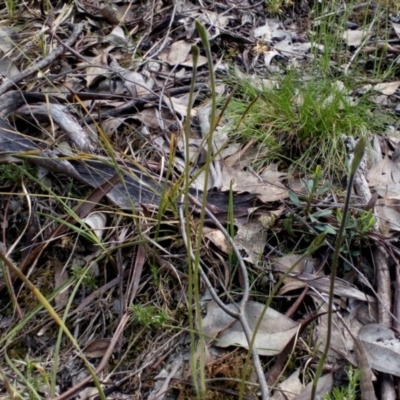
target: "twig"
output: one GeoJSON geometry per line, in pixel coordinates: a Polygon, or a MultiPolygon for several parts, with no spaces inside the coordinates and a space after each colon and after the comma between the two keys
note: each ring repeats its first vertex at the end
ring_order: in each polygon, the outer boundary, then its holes
{"type": "MultiPolygon", "coordinates": [[[[124,327],[129,320],[129,315],[125,314],[122,318],[117,328],[109,346],[107,350],[103,356],[98,366],[95,370],[96,375],[100,374],[101,371],[106,367],[109,360],[119,339],[123,332],[124,327]]],[[[67,400],[74,396],[86,387],[91,381],[91,376],[89,376],[59,396],[54,399],[57,400],[67,400]]]]}
{"type": "MultiPolygon", "coordinates": [[[[6,92],[13,87],[18,83],[40,70],[47,67],[66,51],[64,46],[60,46],[52,52],[46,57],[36,63],[31,65],[19,74],[11,78],[4,81],[2,85],[0,85],[0,96],[6,92]]],[[[69,47],[75,42],[81,33],[83,29],[83,24],[74,24],[72,32],[69,38],[65,41],[65,45],[69,47]]]]}
{"type": "MultiPolygon", "coordinates": [[[[352,56],[349,62],[346,66],[343,73],[347,74],[350,67],[361,51],[369,39],[370,38],[373,25],[376,23],[378,17],[377,13],[375,13],[375,15],[370,25],[369,26],[367,33],[364,38],[362,42],[352,56]]],[[[379,16],[382,16],[384,12],[382,12],[379,16]]]]}
{"type": "MultiPolygon", "coordinates": [[[[139,110],[144,107],[145,104],[154,102],[159,100],[160,94],[151,94],[127,102],[121,106],[120,106],[108,111],[106,110],[102,111],[101,116],[102,120],[112,117],[118,117],[123,115],[135,113],[139,110]]],[[[169,97],[171,97],[183,94],[190,92],[191,86],[182,86],[184,87],[173,88],[168,90],[169,97]]],[[[210,89],[203,83],[199,83],[194,86],[194,90],[199,91],[207,91],[210,89]]],[[[93,113],[84,119],[87,122],[93,122],[93,119],[98,119],[99,117],[97,114],[93,113]]],[[[77,97],[80,97],[79,93],[77,93],[77,97]]]]}

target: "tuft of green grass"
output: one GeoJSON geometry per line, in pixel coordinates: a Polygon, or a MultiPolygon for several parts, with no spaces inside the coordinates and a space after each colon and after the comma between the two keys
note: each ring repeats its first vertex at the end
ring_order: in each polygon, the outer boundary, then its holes
{"type": "Polygon", "coordinates": [[[232,121],[235,128],[233,133],[238,140],[255,140],[258,144],[267,148],[267,157],[260,162],[265,163],[282,159],[290,168],[314,170],[318,164],[323,165],[324,173],[340,177],[345,165],[343,136],[362,136],[371,131],[382,130],[384,119],[378,117],[378,113],[372,110],[378,106],[369,104],[365,98],[355,100],[348,95],[356,84],[348,78],[343,82],[336,80],[317,71],[310,71],[307,78],[292,69],[284,76],[278,76],[267,85],[257,86],[250,80],[235,78],[238,85],[235,96],[228,105],[227,114],[232,121]]]}

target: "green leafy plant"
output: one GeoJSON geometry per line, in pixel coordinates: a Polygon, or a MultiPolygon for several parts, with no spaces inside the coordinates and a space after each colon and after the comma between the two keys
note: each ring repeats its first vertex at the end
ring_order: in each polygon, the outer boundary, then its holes
{"type": "Polygon", "coordinates": [[[130,309],[132,316],[132,320],[134,323],[144,327],[150,328],[151,327],[156,328],[161,326],[165,324],[169,319],[168,314],[164,311],[159,309],[151,305],[145,306],[139,305],[133,305],[130,309]]]}
{"type": "Polygon", "coordinates": [[[348,380],[347,386],[335,387],[330,395],[324,395],[323,398],[325,400],[356,400],[359,390],[358,390],[361,373],[361,370],[355,369],[350,365],[346,372],[348,380]]]}
{"type": "Polygon", "coordinates": [[[72,267],[72,273],[76,280],[81,279],[81,284],[82,282],[83,287],[90,289],[95,289],[97,286],[96,279],[94,275],[85,268],[77,267],[79,266],[76,266],[72,267]]]}
{"type": "Polygon", "coordinates": [[[21,180],[27,173],[34,175],[36,170],[35,167],[28,163],[24,163],[20,165],[9,163],[11,164],[0,164],[0,186],[9,186],[21,181],[21,180]]]}
{"type": "Polygon", "coordinates": [[[280,14],[284,12],[284,9],[294,5],[292,4],[294,4],[293,0],[267,0],[266,3],[267,11],[272,14],[280,14]]]}
{"type": "MultiPolygon", "coordinates": [[[[297,194],[293,192],[289,192],[290,201],[300,210],[294,214],[289,214],[284,221],[284,229],[288,232],[290,236],[294,236],[293,226],[294,218],[301,222],[304,221],[302,228],[310,234],[314,232],[322,232],[331,235],[336,235],[339,227],[343,219],[343,213],[341,208],[337,208],[336,213],[332,207],[322,209],[315,206],[326,192],[331,189],[332,185],[324,183],[321,167],[317,166],[315,172],[309,179],[304,181],[306,192],[297,194]]],[[[376,221],[372,211],[359,210],[348,214],[345,223],[345,232],[346,238],[352,240],[363,239],[374,228],[376,221]]]]}

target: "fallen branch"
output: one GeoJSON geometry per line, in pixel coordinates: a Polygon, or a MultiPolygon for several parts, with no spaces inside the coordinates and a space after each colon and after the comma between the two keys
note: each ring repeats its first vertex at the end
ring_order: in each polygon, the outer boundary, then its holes
{"type": "MultiPolygon", "coordinates": [[[[12,78],[6,79],[0,87],[0,95],[4,94],[4,93],[15,86],[20,82],[36,72],[42,69],[47,67],[55,61],[59,57],[63,54],[65,50],[64,46],[60,46],[52,52],[46,57],[36,63],[31,65],[23,71],[12,78]]],[[[83,24],[74,24],[72,32],[70,36],[67,41],[66,39],[65,45],[70,47],[77,39],[81,33],[83,29],[83,24]]]]}

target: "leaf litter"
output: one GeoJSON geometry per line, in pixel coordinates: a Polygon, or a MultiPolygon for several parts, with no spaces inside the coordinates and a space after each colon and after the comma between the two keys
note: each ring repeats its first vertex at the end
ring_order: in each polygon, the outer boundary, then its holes
{"type": "MultiPolygon", "coordinates": [[[[358,82],[349,90],[346,74],[354,67],[371,74],[371,62],[389,70],[396,64],[400,22],[394,13],[380,14],[387,24],[381,32],[377,11],[367,25],[355,21],[363,15],[355,10],[343,26],[329,26],[340,33],[341,49],[329,49],[330,43],[312,39],[326,17],[311,21],[318,7],[296,4],[291,15],[282,4],[278,17],[260,2],[243,2],[239,4],[203,2],[153,2],[80,0],[59,5],[9,4],[0,8],[4,17],[0,29],[0,129],[2,228],[1,250],[35,284],[74,331],[85,356],[102,360],[94,368],[112,398],[137,395],[147,398],[193,398],[196,376],[189,361],[202,351],[201,338],[205,338],[208,353],[220,348],[205,367],[207,378],[243,379],[243,354],[250,348],[244,322],[226,312],[236,312],[247,285],[251,287],[250,298],[244,302],[243,314],[254,337],[254,348],[263,370],[293,342],[294,365],[281,371],[281,380],[266,391],[254,365],[245,390],[247,398],[261,397],[265,398],[310,399],[312,379],[322,344],[328,336],[326,314],[319,317],[315,327],[307,327],[311,343],[299,331],[300,323],[309,314],[324,311],[329,292],[331,251],[339,224],[344,190],[341,184],[310,172],[295,177],[284,155],[272,155],[268,162],[263,161],[270,150],[251,138],[247,142],[237,136],[237,129],[228,113],[219,116],[211,147],[207,140],[212,128],[208,61],[195,27],[195,20],[203,22],[210,40],[221,111],[236,89],[226,78],[227,70],[236,69],[238,79],[249,81],[255,90],[283,91],[279,77],[292,68],[305,71],[328,50],[332,68],[344,74],[329,86],[343,97],[339,111],[359,106],[361,95],[369,99],[371,114],[380,105],[387,107],[387,132],[368,132],[372,143],[380,142],[373,161],[363,167],[364,187],[356,186],[342,254],[341,275],[334,288],[336,313],[327,367],[333,371],[319,379],[317,395],[330,394],[340,363],[364,365],[357,346],[363,347],[367,362],[380,380],[387,374],[398,377],[396,339],[393,329],[398,329],[397,237],[400,223],[398,206],[398,127],[395,118],[400,82],[396,73],[386,80],[383,74],[358,82]],[[209,283],[202,275],[200,289],[209,284],[225,303],[226,311],[212,299],[205,308],[191,354],[188,333],[188,259],[177,213],[181,203],[182,177],[188,168],[191,181],[186,196],[193,196],[190,218],[191,240],[202,234],[201,253],[209,283]],[[302,256],[320,231],[327,233],[326,244],[311,257],[302,256]],[[226,228],[249,275],[237,270],[238,259],[217,221],[226,228]],[[190,96],[194,45],[200,48],[192,100],[190,96]],[[201,231],[196,231],[203,198],[210,213],[201,231]],[[390,270],[395,283],[392,296],[382,289],[391,286],[390,275],[379,274],[380,268],[390,270]],[[383,247],[388,254],[384,266],[371,249],[383,247]],[[369,204],[372,190],[378,194],[374,204],[369,204]],[[210,177],[204,194],[206,167],[210,177]],[[219,362],[218,374],[211,366],[219,362]]],[[[53,317],[41,311],[33,295],[17,281],[11,272],[4,267],[0,287],[4,294],[0,318],[2,354],[8,361],[1,364],[1,381],[10,383],[2,394],[14,390],[41,398],[69,398],[80,392],[80,399],[98,394],[84,364],[77,358],[65,337],[58,340],[53,317]],[[28,379],[39,379],[44,364],[54,383],[44,380],[34,389],[28,379]],[[50,360],[55,347],[57,364],[50,360]],[[25,378],[15,374],[17,364],[25,378]]],[[[233,384],[219,387],[206,383],[208,398],[236,396],[240,386],[233,384]]],[[[290,101],[290,107],[301,108],[307,99],[297,93],[290,101]]],[[[319,102],[327,109],[336,101],[336,95],[324,95],[319,102]]],[[[395,389],[381,385],[381,399],[395,389]]],[[[279,139],[290,147],[287,136],[279,139]]],[[[293,140],[292,156],[298,151],[293,140]]]]}

